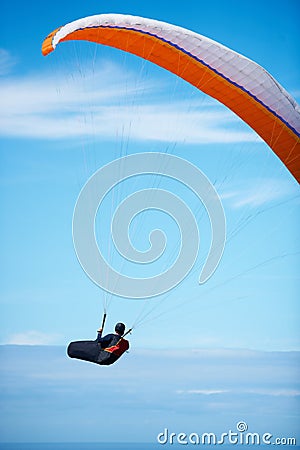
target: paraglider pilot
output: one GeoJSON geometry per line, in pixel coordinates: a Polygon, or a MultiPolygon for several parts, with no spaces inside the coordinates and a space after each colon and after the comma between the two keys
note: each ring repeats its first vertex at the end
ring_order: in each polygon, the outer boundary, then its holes
{"type": "Polygon", "coordinates": [[[96,363],[102,365],[110,365],[117,361],[121,357],[123,353],[129,349],[129,342],[124,338],[125,326],[123,323],[117,323],[115,327],[115,333],[110,333],[103,337],[102,336],[103,327],[97,330],[98,334],[96,340],[71,342],[68,347],[67,351],[68,357],[96,363]]]}

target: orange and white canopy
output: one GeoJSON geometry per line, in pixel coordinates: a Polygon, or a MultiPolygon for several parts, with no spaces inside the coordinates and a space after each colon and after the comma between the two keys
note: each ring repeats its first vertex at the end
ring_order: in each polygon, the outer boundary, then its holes
{"type": "Polygon", "coordinates": [[[71,40],[86,40],[114,47],[139,56],[160,66],[181,77],[202,91],[218,100],[233,111],[255,130],[280,158],[296,179],[300,183],[300,107],[295,101],[264,68],[245,57],[208,38],[183,28],[159,21],[134,16],[114,14],[92,16],[74,21],[52,32],[45,40],[41,50],[45,56],[55,49],[58,43],[71,40]]]}

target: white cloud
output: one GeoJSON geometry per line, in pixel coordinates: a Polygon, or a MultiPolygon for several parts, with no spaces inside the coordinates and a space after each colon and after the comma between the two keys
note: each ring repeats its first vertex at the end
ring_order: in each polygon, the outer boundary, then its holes
{"type": "Polygon", "coordinates": [[[257,136],[229,111],[213,102],[203,101],[196,99],[169,101],[163,93],[164,87],[161,83],[153,82],[136,81],[136,75],[125,73],[123,68],[107,63],[85,75],[78,74],[71,79],[64,74],[57,74],[55,78],[44,74],[3,80],[0,85],[1,108],[0,117],[0,135],[36,138],[75,138],[79,136],[89,136],[115,139],[116,135],[122,133],[136,140],[156,140],[166,142],[183,141],[189,143],[216,143],[257,142],[257,136]]]}
{"type": "Polygon", "coordinates": [[[48,345],[55,344],[58,340],[59,336],[55,334],[48,334],[33,330],[26,332],[17,333],[11,336],[7,340],[6,344],[21,345],[48,345]]]}
{"type": "Polygon", "coordinates": [[[245,393],[250,394],[266,395],[278,397],[291,397],[300,396],[300,391],[296,389],[256,389],[254,390],[249,390],[245,391],[245,393]]]}
{"type": "Polygon", "coordinates": [[[2,76],[6,75],[10,72],[12,68],[16,63],[16,59],[6,50],[2,48],[0,48],[0,76],[2,76]]]}
{"type": "Polygon", "coordinates": [[[227,390],[219,389],[199,389],[185,390],[187,391],[181,390],[177,390],[176,393],[180,395],[205,395],[205,396],[226,394],[249,395],[249,394],[256,395],[266,396],[285,397],[291,397],[300,396],[300,391],[296,389],[270,389],[266,388],[250,389],[243,389],[238,388],[234,389],[227,390]]]}
{"type": "Polygon", "coordinates": [[[214,395],[221,394],[229,392],[228,390],[223,390],[211,389],[203,390],[199,389],[199,390],[196,389],[194,390],[180,391],[182,390],[177,391],[178,394],[183,394],[202,395],[214,395]]]}
{"type": "Polygon", "coordinates": [[[246,207],[255,208],[289,197],[295,197],[299,196],[298,186],[289,182],[290,180],[269,179],[265,178],[258,180],[254,180],[246,185],[234,187],[232,190],[221,193],[220,196],[222,200],[227,201],[230,206],[235,209],[244,208],[246,207]]]}

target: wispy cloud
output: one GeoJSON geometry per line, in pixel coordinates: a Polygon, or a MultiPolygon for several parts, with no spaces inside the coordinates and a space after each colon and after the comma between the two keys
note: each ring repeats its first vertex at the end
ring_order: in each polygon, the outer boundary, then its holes
{"type": "Polygon", "coordinates": [[[238,387],[235,389],[228,390],[214,389],[205,389],[181,390],[176,391],[177,394],[182,395],[202,395],[206,396],[226,394],[249,395],[269,396],[282,397],[296,397],[300,396],[300,390],[292,389],[270,389],[266,388],[258,389],[241,389],[238,387]]]}
{"type": "Polygon", "coordinates": [[[226,393],[229,391],[225,390],[208,389],[206,390],[201,389],[195,389],[193,390],[182,391],[182,390],[177,391],[177,394],[183,394],[200,395],[214,395],[226,393]]]}
{"type": "Polygon", "coordinates": [[[17,333],[11,336],[7,340],[7,344],[18,345],[49,345],[57,343],[60,336],[53,334],[48,334],[38,331],[32,330],[30,331],[21,333],[17,333]]]}
{"type": "Polygon", "coordinates": [[[171,102],[164,94],[164,85],[156,80],[136,82],[136,75],[124,72],[123,68],[107,63],[83,76],[77,74],[71,79],[64,74],[58,74],[55,78],[45,74],[37,74],[21,78],[10,78],[3,80],[0,85],[1,107],[0,134],[6,136],[55,139],[89,136],[111,139],[121,132],[137,140],[175,141],[179,140],[189,143],[214,143],[257,142],[257,136],[247,128],[230,112],[212,102],[201,102],[195,97],[189,100],[175,99],[171,102]]]}
{"type": "Polygon", "coordinates": [[[233,187],[233,189],[225,191],[219,196],[233,208],[238,209],[247,207],[251,208],[255,208],[288,198],[299,198],[298,186],[288,181],[290,180],[272,179],[265,178],[261,179],[253,180],[243,185],[233,187]]]}
{"type": "Polygon", "coordinates": [[[16,63],[16,59],[6,50],[2,48],[0,48],[0,76],[3,76],[9,74],[12,68],[16,63]]]}

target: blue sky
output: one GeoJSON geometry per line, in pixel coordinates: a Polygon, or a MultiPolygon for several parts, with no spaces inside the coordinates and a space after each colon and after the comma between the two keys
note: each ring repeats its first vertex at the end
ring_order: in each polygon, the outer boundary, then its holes
{"type": "MultiPolygon", "coordinates": [[[[299,103],[300,91],[299,31],[298,26],[299,7],[296,1],[286,1],[284,8],[271,1],[237,2],[189,2],[188,7],[179,2],[117,2],[61,2],[54,0],[47,11],[42,3],[6,2],[2,7],[4,21],[1,30],[0,67],[1,117],[0,121],[1,193],[1,237],[2,255],[0,344],[66,345],[70,340],[93,338],[101,319],[103,301],[109,300],[108,330],[120,319],[130,326],[141,312],[146,322],[131,335],[132,349],[153,349],[153,364],[158,360],[157,349],[234,349],[273,352],[299,351],[299,191],[299,186],[275,156],[256,134],[224,107],[162,69],[115,50],[82,43],[63,44],[45,59],[41,54],[41,45],[45,36],[58,26],[87,15],[112,12],[133,14],[162,20],[185,27],[216,40],[257,62],[267,69],[299,103]],[[226,216],[228,236],[224,254],[218,269],[208,282],[199,287],[197,280],[210,245],[209,222],[204,211],[182,187],[169,184],[187,202],[199,221],[201,244],[199,257],[189,277],[167,295],[143,302],[108,297],[87,277],[77,261],[72,242],[72,217],[76,200],[83,185],[97,169],[121,156],[145,151],[168,152],[186,159],[200,168],[213,183],[222,200],[226,216]]],[[[145,216],[136,226],[132,238],[142,249],[148,232],[160,222],[178,246],[176,231],[164,216],[145,216]]],[[[108,229],[112,208],[137,186],[129,184],[108,200],[101,218],[108,229]]],[[[108,231],[103,231],[99,238],[104,251],[111,258],[108,231]]],[[[290,396],[296,402],[300,391],[283,375],[290,396]]],[[[246,393],[244,411],[253,410],[247,387],[243,387],[246,393]]],[[[185,390],[202,389],[190,377],[185,390]]],[[[158,268],[163,268],[172,258],[172,243],[165,259],[158,268]]],[[[220,379],[206,389],[221,390],[220,379]]],[[[163,400],[157,404],[158,415],[163,415],[163,400]]],[[[217,370],[223,371],[223,361],[216,360],[217,370]]],[[[148,179],[139,186],[149,187],[154,181],[148,179]]],[[[266,397],[266,414],[273,405],[266,397]]],[[[30,359],[29,370],[34,374],[34,360],[30,359]]],[[[7,419],[13,421],[15,410],[11,409],[7,419]]],[[[32,427],[25,439],[35,438],[32,427]]],[[[294,408],[287,403],[286,418],[294,408]]],[[[273,353],[272,358],[280,363],[279,353],[273,353]]],[[[256,376],[259,377],[259,363],[255,364],[256,376]]],[[[184,414],[190,410],[190,404],[183,407],[184,414]]],[[[176,415],[175,426],[183,419],[176,415]]],[[[9,409],[11,397],[4,399],[9,409]]],[[[198,415],[204,418],[204,408],[198,415]]]]}
{"type": "MultiPolygon", "coordinates": [[[[16,29],[31,30],[11,35],[8,19],[3,29],[1,93],[3,107],[1,121],[2,203],[5,213],[1,223],[3,240],[2,324],[0,336],[1,343],[36,343],[63,344],[77,336],[89,337],[98,325],[104,295],[86,276],[79,265],[74,252],[71,232],[73,210],[80,190],[89,177],[103,165],[125,154],[148,151],[169,152],[186,159],[201,169],[214,184],[223,202],[228,226],[228,237],[224,255],[218,270],[204,286],[198,287],[197,278],[210,244],[209,224],[204,212],[192,201],[190,207],[202,222],[200,256],[189,278],[161,302],[149,319],[166,312],[159,320],[145,324],[147,334],[137,332],[132,338],[138,346],[158,346],[165,329],[172,330],[174,322],[186,337],[180,344],[187,347],[191,339],[199,345],[209,342],[220,346],[286,350],[299,348],[297,327],[298,255],[296,226],[299,213],[298,185],[265,144],[245,125],[228,110],[178,78],[155,66],[118,51],[84,43],[64,44],[46,58],[40,55],[41,42],[52,29],[73,19],[94,13],[116,11],[163,19],[187,27],[217,40],[263,65],[297,99],[299,71],[294,3],[280,13],[266,3],[259,14],[242,6],[199,6],[193,2],[187,12],[175,5],[162,7],[154,2],[149,6],[112,4],[107,6],[89,3],[88,7],[76,2],[70,7],[53,4],[49,15],[41,14],[38,5],[29,12],[22,3],[18,8],[5,4],[5,16],[13,18],[16,29]],[[193,330],[204,315],[205,320],[195,338],[193,330]]],[[[108,326],[121,319],[132,325],[140,308],[140,303],[115,298],[111,305],[108,326]]],[[[136,232],[132,237],[141,245],[145,245],[146,237],[136,232]]],[[[136,227],[140,233],[143,223],[164,220],[156,215],[136,227]]],[[[135,187],[125,186],[118,195],[125,196],[135,187]]],[[[105,241],[110,236],[102,232],[103,251],[109,251],[105,241]]],[[[106,211],[113,208],[113,199],[108,197],[106,211]]],[[[108,229],[110,215],[104,215],[108,229]]],[[[153,181],[148,180],[144,186],[150,186],[153,181]]],[[[171,338],[165,345],[174,345],[171,338]]]]}

